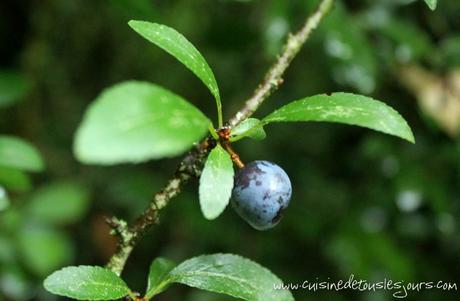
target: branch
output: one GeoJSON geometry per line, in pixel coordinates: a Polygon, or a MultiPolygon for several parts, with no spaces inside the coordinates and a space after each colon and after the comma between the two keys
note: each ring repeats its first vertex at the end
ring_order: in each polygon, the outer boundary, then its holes
{"type": "Polygon", "coordinates": [[[170,200],[176,196],[181,192],[181,188],[186,184],[191,177],[198,177],[201,173],[203,163],[209,152],[215,145],[215,140],[208,137],[199,144],[194,147],[184,158],[179,165],[174,175],[163,188],[162,190],[155,194],[149,206],[135,222],[128,228],[125,222],[115,218],[108,219],[109,226],[111,226],[113,235],[118,236],[118,244],[116,252],[109,261],[107,267],[119,275],[120,275],[128,258],[134,247],[146,231],[153,225],[159,222],[158,216],[158,212],[168,204],[170,200]]]}
{"type": "MultiPolygon", "coordinates": [[[[182,188],[188,181],[191,177],[199,177],[206,157],[215,144],[215,140],[208,137],[190,151],[181,162],[174,175],[162,190],[154,195],[150,205],[134,223],[129,228],[125,222],[115,218],[108,219],[108,223],[113,228],[112,233],[118,237],[119,241],[117,250],[108,263],[107,267],[119,275],[122,271],[129,256],[137,243],[151,226],[158,223],[158,212],[168,204],[170,200],[179,194],[182,188]]],[[[252,115],[258,108],[283,82],[282,76],[303,45],[307,40],[314,29],[316,29],[322,19],[332,7],[334,0],[322,0],[315,12],[309,17],[301,29],[296,34],[290,34],[281,54],[269,70],[261,83],[250,98],[246,100],[243,107],[228,122],[231,127],[238,125],[239,123],[252,115]]]]}
{"type": "Polygon", "coordinates": [[[233,127],[235,126],[252,115],[259,107],[283,82],[282,76],[311,34],[318,26],[323,17],[329,12],[335,0],[323,0],[317,9],[307,20],[302,28],[296,33],[294,35],[290,34],[286,43],[283,48],[282,54],[272,66],[267,73],[263,81],[255,91],[251,97],[245,103],[242,109],[237,112],[229,121],[229,125],[233,127]]]}

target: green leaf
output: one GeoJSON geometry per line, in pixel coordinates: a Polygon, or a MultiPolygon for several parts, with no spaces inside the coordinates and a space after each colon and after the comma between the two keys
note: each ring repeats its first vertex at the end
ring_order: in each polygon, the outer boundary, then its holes
{"type": "Polygon", "coordinates": [[[200,207],[206,219],[215,219],[221,214],[227,205],[230,199],[233,186],[233,179],[234,175],[233,164],[229,154],[218,144],[210,153],[207,159],[202,173],[200,178],[199,191],[200,207]]]}
{"type": "Polygon", "coordinates": [[[322,94],[301,99],[290,103],[273,112],[262,120],[262,124],[266,124],[274,122],[316,121],[321,121],[334,122],[364,127],[399,137],[408,141],[414,143],[413,133],[407,123],[399,113],[384,103],[365,96],[339,92],[330,95],[322,94]]]}
{"type": "Polygon", "coordinates": [[[41,157],[39,153],[35,147],[29,143],[19,138],[11,136],[0,135],[0,166],[15,168],[20,170],[31,171],[40,171],[44,169],[44,164],[41,157]]]}
{"type": "Polygon", "coordinates": [[[0,166],[0,184],[4,186],[8,190],[18,192],[25,192],[31,189],[32,185],[29,176],[25,173],[19,170],[11,168],[0,166]]]}
{"type": "Polygon", "coordinates": [[[89,203],[89,195],[87,190],[82,186],[74,182],[58,182],[56,183],[50,184],[39,189],[33,194],[27,205],[27,211],[29,216],[45,222],[61,224],[74,222],[80,219],[87,211],[89,203]]]}
{"type": "Polygon", "coordinates": [[[234,128],[233,128],[231,132],[231,136],[230,140],[235,141],[247,136],[253,139],[258,140],[262,140],[266,138],[266,134],[263,128],[264,127],[258,127],[259,123],[262,122],[258,119],[254,118],[248,118],[243,121],[238,125],[234,128]],[[250,131],[250,129],[254,128],[255,126],[255,129],[250,131]]]}
{"type": "Polygon", "coordinates": [[[156,258],[152,263],[150,267],[148,278],[148,283],[145,298],[150,300],[153,296],[162,292],[167,288],[168,284],[166,280],[169,273],[176,265],[174,262],[164,258],[156,258]]]}
{"type": "Polygon", "coordinates": [[[60,231],[37,224],[31,224],[20,230],[17,237],[18,241],[18,245],[22,259],[29,269],[39,276],[44,276],[56,269],[70,263],[74,255],[72,243],[67,235],[60,231]]]}
{"type": "Polygon", "coordinates": [[[193,287],[218,293],[226,294],[234,297],[252,301],[289,301],[294,300],[291,294],[288,290],[276,290],[273,286],[282,284],[282,281],[273,274],[267,269],[252,261],[236,255],[228,254],[214,254],[201,256],[190,259],[182,263],[172,270],[168,277],[169,282],[181,283],[193,287]]]}
{"type": "MultiPolygon", "coordinates": [[[[131,20],[128,24],[136,32],[146,39],[164,50],[173,56],[183,64],[197,76],[209,89],[215,98],[217,103],[219,114],[221,109],[220,96],[218,86],[214,74],[206,61],[199,51],[181,34],[174,29],[170,27],[160,24],[143,21],[131,20]]],[[[219,124],[221,127],[221,116],[219,116],[219,124]]]]}
{"type": "Polygon", "coordinates": [[[10,199],[9,201],[8,195],[4,187],[0,186],[0,212],[8,208],[10,204],[10,199]]]}
{"type": "Polygon", "coordinates": [[[28,85],[26,81],[23,76],[19,73],[14,71],[6,71],[2,70],[4,71],[0,71],[0,108],[9,106],[15,104],[19,99],[25,95],[27,91],[28,85]]]}
{"type": "Polygon", "coordinates": [[[84,163],[102,164],[106,165],[129,162],[136,163],[148,160],[179,155],[187,150],[207,132],[210,121],[198,109],[182,98],[165,89],[153,84],[145,82],[130,81],[115,85],[103,92],[89,108],[85,114],[84,119],[77,132],[74,149],[77,158],[84,163]]]}
{"type": "Polygon", "coordinates": [[[70,266],[55,272],[46,278],[44,282],[44,287],[51,293],[79,300],[112,300],[119,299],[131,294],[130,290],[125,282],[113,272],[105,268],[94,266],[70,266]]]}
{"type": "Polygon", "coordinates": [[[430,9],[434,11],[436,9],[437,5],[437,0],[424,0],[427,5],[430,9]]]}

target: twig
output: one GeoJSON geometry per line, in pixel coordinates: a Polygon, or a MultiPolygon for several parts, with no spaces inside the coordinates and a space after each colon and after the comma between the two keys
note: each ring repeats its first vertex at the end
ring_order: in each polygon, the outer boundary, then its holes
{"type": "Polygon", "coordinates": [[[134,247],[139,240],[148,228],[154,224],[158,223],[158,211],[165,207],[169,201],[180,193],[182,188],[188,181],[192,177],[198,177],[201,172],[203,163],[210,149],[214,146],[215,142],[212,138],[207,138],[189,152],[181,162],[174,175],[163,188],[162,190],[155,194],[149,206],[135,222],[131,227],[120,227],[122,221],[113,218],[109,219],[109,225],[113,228],[112,232],[119,238],[117,249],[107,265],[108,268],[119,275],[122,271],[126,262],[134,247]],[[124,231],[119,231],[120,228],[124,231]]]}
{"type": "MultiPolygon", "coordinates": [[[[170,200],[179,194],[182,188],[188,181],[191,177],[199,177],[205,160],[209,152],[214,146],[215,140],[208,137],[188,153],[181,162],[175,174],[161,191],[154,195],[153,199],[150,205],[136,221],[129,227],[122,221],[113,218],[109,220],[109,224],[113,229],[113,233],[118,236],[119,240],[118,247],[115,253],[111,258],[107,266],[111,270],[119,275],[122,271],[129,256],[137,243],[143,235],[153,224],[158,223],[158,212],[168,204],[170,200]]],[[[245,102],[243,108],[236,113],[229,121],[228,124],[233,127],[252,115],[258,108],[283,82],[282,76],[290,64],[310,35],[333,5],[334,0],[322,0],[316,11],[309,17],[303,27],[296,34],[290,34],[280,56],[267,73],[263,81],[254,92],[252,96],[245,102]]]]}
{"type": "Polygon", "coordinates": [[[245,103],[242,109],[241,109],[230,119],[229,124],[232,127],[251,116],[259,107],[283,82],[283,74],[309,37],[313,30],[317,28],[321,20],[330,10],[335,0],[323,0],[320,4],[317,9],[307,20],[302,28],[295,34],[290,34],[281,54],[266,74],[263,81],[254,92],[252,96],[245,103]]]}

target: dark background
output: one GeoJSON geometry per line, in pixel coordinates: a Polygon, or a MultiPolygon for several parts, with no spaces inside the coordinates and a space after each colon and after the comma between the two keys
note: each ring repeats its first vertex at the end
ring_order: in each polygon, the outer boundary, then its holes
{"type": "MultiPolygon", "coordinates": [[[[444,0],[433,13],[422,1],[388,0],[338,1],[334,11],[313,35],[286,73],[284,86],[261,107],[255,116],[262,117],[288,101],[322,92],[345,91],[369,95],[394,107],[407,119],[413,130],[417,143],[412,145],[399,139],[364,129],[323,123],[279,124],[266,127],[268,138],[263,141],[244,140],[234,146],[245,162],[263,159],[275,162],[287,170],[293,185],[292,202],[281,223],[273,230],[262,232],[254,231],[230,209],[215,221],[207,221],[202,217],[198,203],[196,179],[161,213],[161,226],[155,227],[138,246],[129,260],[123,276],[134,289],[144,291],[149,262],[159,255],[179,261],[201,254],[220,252],[240,254],[266,266],[286,282],[347,279],[350,275],[370,281],[392,280],[410,282],[441,280],[460,283],[459,181],[460,155],[456,118],[445,117],[460,107],[460,81],[452,75],[460,65],[460,1],[444,0]],[[411,86],[405,79],[413,75],[421,85],[411,86]],[[420,68],[413,74],[408,72],[408,66],[420,68]],[[427,82],[421,74],[430,74],[427,82]],[[427,110],[426,103],[436,104],[427,110]]],[[[235,113],[259,82],[278,52],[288,32],[298,29],[318,1],[284,1],[178,0],[174,1],[120,0],[53,0],[25,1],[1,0],[0,5],[0,71],[19,76],[18,103],[0,107],[0,133],[23,137],[41,151],[46,163],[46,171],[29,175],[30,183],[1,183],[9,193],[13,204],[0,214],[0,300],[56,300],[42,289],[41,283],[48,274],[62,266],[84,264],[104,265],[113,251],[114,243],[104,223],[104,215],[114,215],[131,220],[146,207],[151,197],[172,174],[180,158],[108,167],[85,166],[77,162],[72,153],[73,136],[87,106],[103,88],[124,80],[135,79],[155,82],[187,98],[209,116],[215,117],[215,108],[211,95],[197,78],[173,58],[139,37],[126,24],[129,19],[141,19],[167,24],[184,34],[204,55],[213,69],[220,87],[226,119],[235,113]],[[55,207],[35,208],[50,195],[64,202],[73,197],[76,204],[75,216],[52,221],[46,218],[60,216],[55,207]]],[[[297,300],[392,300],[391,292],[319,292],[293,291],[297,300]]],[[[159,296],[157,300],[231,300],[227,297],[174,285],[168,292],[159,296]]],[[[457,300],[459,292],[432,290],[409,293],[407,300],[457,300]]]]}

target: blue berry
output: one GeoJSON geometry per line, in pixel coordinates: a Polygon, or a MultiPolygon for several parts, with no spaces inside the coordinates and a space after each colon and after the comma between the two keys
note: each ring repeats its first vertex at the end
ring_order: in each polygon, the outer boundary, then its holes
{"type": "Polygon", "coordinates": [[[267,161],[255,161],[248,164],[243,168],[238,171],[235,177],[235,184],[232,193],[232,206],[237,213],[253,227],[258,230],[267,230],[277,225],[281,218],[284,210],[288,206],[291,196],[292,190],[290,181],[288,176],[282,168],[275,164],[267,161]]]}

